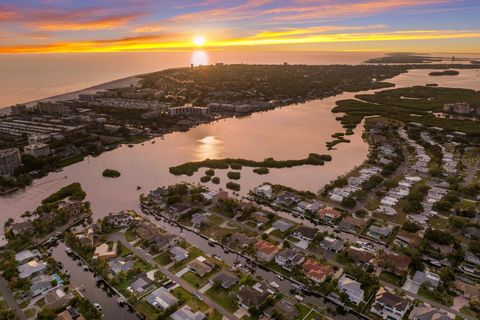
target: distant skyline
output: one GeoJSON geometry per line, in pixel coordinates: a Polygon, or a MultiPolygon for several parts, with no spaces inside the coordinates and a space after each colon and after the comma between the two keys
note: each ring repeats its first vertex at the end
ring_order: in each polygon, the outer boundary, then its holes
{"type": "Polygon", "coordinates": [[[194,1],[176,0],[102,0],[98,1],[50,0],[25,1],[0,0],[0,53],[102,52],[131,51],[185,51],[201,47],[210,50],[290,50],[313,51],[367,51],[390,52],[394,51],[472,53],[480,53],[480,0],[474,0],[234,0],[200,0],[194,1]]]}

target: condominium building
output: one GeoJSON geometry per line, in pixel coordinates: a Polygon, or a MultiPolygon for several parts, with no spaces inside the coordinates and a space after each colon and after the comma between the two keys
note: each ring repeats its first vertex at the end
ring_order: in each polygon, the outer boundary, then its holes
{"type": "Polygon", "coordinates": [[[31,144],[24,147],[24,153],[28,155],[30,155],[34,157],[41,157],[48,156],[50,153],[50,148],[48,144],[40,143],[36,143],[38,144],[31,144]]]}
{"type": "Polygon", "coordinates": [[[21,164],[21,159],[19,150],[16,148],[10,148],[6,149],[0,150],[0,175],[10,175],[14,173],[15,169],[17,169],[21,164]]]}

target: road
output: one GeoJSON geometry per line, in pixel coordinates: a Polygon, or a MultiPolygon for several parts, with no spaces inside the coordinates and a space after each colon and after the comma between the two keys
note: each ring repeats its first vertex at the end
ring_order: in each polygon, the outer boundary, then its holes
{"type": "Polygon", "coordinates": [[[24,313],[16,301],[11,291],[8,286],[8,284],[4,278],[0,276],[0,291],[5,301],[11,309],[15,311],[16,313],[16,319],[22,320],[26,320],[27,319],[24,313]]]}
{"type": "Polygon", "coordinates": [[[109,240],[114,241],[119,241],[127,248],[142,259],[153,265],[158,269],[166,276],[170,279],[176,282],[193,295],[202,297],[204,302],[208,305],[215,310],[219,312],[228,319],[233,320],[238,320],[238,318],[233,315],[228,311],[224,308],[212,300],[207,296],[199,291],[198,289],[194,288],[188,283],[181,278],[176,276],[176,275],[163,266],[162,266],[152,259],[152,256],[144,250],[140,248],[134,246],[129,243],[125,237],[125,233],[117,232],[109,235],[109,240]]]}

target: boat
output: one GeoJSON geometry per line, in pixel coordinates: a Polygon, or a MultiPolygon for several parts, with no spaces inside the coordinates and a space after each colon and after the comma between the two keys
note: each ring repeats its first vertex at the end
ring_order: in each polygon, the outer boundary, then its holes
{"type": "Polygon", "coordinates": [[[143,188],[141,186],[137,186],[136,188],[137,190],[141,190],[143,188]]]}
{"type": "Polygon", "coordinates": [[[94,306],[97,310],[101,311],[102,309],[103,308],[99,305],[101,304],[95,303],[94,302],[94,306]]]}
{"type": "Polygon", "coordinates": [[[72,249],[70,247],[66,247],[65,251],[66,251],[67,254],[71,254],[72,253],[72,249]]]}

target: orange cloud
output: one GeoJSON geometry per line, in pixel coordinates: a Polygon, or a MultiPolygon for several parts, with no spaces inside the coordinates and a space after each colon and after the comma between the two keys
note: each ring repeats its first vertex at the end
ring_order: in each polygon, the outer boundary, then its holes
{"type": "MultiPolygon", "coordinates": [[[[281,45],[304,44],[372,42],[396,41],[464,39],[469,38],[480,38],[480,30],[407,30],[403,31],[380,32],[360,33],[339,33],[313,34],[305,33],[299,36],[282,34],[281,36],[273,36],[273,32],[263,37],[256,35],[249,37],[218,40],[213,40],[206,43],[205,47],[213,49],[218,48],[281,45]]],[[[105,52],[128,51],[164,51],[189,50],[194,47],[189,37],[184,34],[165,34],[163,35],[155,35],[106,40],[67,42],[62,42],[39,45],[0,46],[0,53],[26,53],[73,52],[105,52]]]]}
{"type": "Polygon", "coordinates": [[[42,20],[34,22],[33,21],[33,25],[39,29],[43,30],[54,31],[67,31],[90,30],[99,30],[112,29],[127,25],[130,21],[139,16],[135,14],[130,15],[124,15],[109,17],[95,19],[87,21],[62,21],[42,20]]]}

